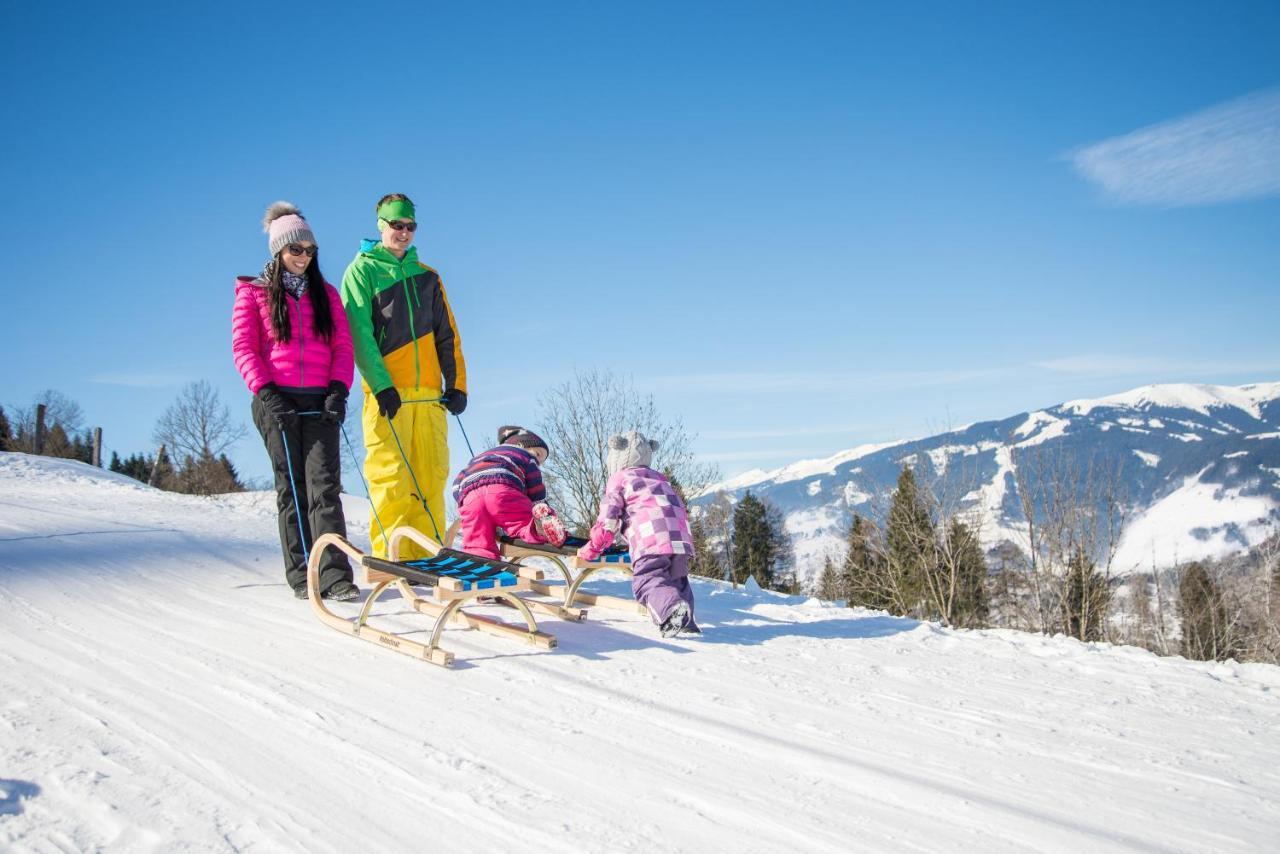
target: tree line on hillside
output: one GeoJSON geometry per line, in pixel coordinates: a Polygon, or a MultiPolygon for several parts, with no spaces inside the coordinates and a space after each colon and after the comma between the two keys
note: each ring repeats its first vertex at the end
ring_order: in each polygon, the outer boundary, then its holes
{"type": "MultiPolygon", "coordinates": [[[[954,499],[973,492],[943,482],[921,483],[915,467],[904,463],[894,491],[880,498],[879,521],[854,513],[847,528],[842,553],[827,556],[815,583],[806,592],[826,599],[963,628],[1000,627],[1136,645],[1164,654],[1180,654],[1194,659],[1280,662],[1280,532],[1247,556],[1220,561],[1196,561],[1154,573],[1116,578],[1111,565],[1124,521],[1120,472],[1101,463],[1083,462],[1070,453],[1032,451],[1017,459],[1014,477],[1025,520],[1023,527],[988,552],[979,539],[985,521],[974,503],[954,499]]],[[[735,505],[722,495],[701,509],[698,525],[711,531],[709,550],[714,577],[725,564],[736,581],[751,573],[773,590],[795,588],[794,576],[760,569],[759,555],[787,554],[787,545],[763,545],[782,527],[777,521],[766,535],[754,520],[782,515],[748,491],[735,505]]]]}
{"type": "MultiPolygon", "coordinates": [[[[158,446],[156,452],[135,452],[123,458],[114,450],[107,468],[164,490],[191,494],[210,495],[246,490],[226,451],[245,434],[244,428],[233,420],[210,382],[200,381],[187,384],[155,425],[154,438],[158,446]]],[[[44,434],[40,454],[93,464],[93,431],[84,426],[85,416],[79,404],[56,390],[45,390],[26,407],[12,407],[12,418],[0,405],[0,450],[34,453],[37,445],[38,407],[44,406],[44,434]]]]}

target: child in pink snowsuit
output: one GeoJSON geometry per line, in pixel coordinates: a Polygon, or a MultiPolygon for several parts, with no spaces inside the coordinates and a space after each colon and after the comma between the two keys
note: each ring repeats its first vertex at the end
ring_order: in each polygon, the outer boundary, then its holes
{"type": "Polygon", "coordinates": [[[498,446],[476,456],[455,478],[453,493],[459,512],[464,552],[492,559],[501,557],[496,535],[499,528],[511,537],[533,543],[551,543],[557,546],[564,544],[566,533],[563,524],[545,502],[546,494],[539,466],[549,454],[545,441],[532,432],[516,426],[503,426],[498,431],[498,446]]]}
{"type": "Polygon", "coordinates": [[[668,479],[650,466],[652,454],[659,444],[634,431],[610,437],[607,461],[610,474],[598,517],[591,530],[588,542],[576,552],[582,560],[594,561],[622,535],[628,544],[633,570],[632,586],[635,599],[646,607],[665,638],[683,633],[700,633],[694,618],[694,597],[688,578],[690,560],[694,552],[686,508],[668,479]]]}

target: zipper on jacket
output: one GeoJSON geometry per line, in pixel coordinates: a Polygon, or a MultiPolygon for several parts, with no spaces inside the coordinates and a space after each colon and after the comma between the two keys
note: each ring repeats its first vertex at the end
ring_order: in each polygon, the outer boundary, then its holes
{"type": "Polygon", "coordinates": [[[301,298],[295,298],[297,313],[297,321],[294,327],[294,333],[297,339],[298,345],[299,387],[305,389],[305,367],[303,347],[302,310],[301,312],[301,298]]]}
{"type": "Polygon", "coordinates": [[[408,280],[404,272],[404,262],[402,257],[399,262],[399,272],[409,314],[410,331],[415,363],[415,379],[414,388],[421,387],[421,378],[419,349],[417,345],[416,325],[413,308],[413,296],[410,290],[408,280]]]}

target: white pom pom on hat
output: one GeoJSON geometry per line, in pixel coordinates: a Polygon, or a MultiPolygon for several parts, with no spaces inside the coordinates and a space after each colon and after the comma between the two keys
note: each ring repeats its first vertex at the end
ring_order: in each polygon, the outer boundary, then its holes
{"type": "Polygon", "coordinates": [[[270,253],[274,256],[290,243],[308,242],[317,243],[314,234],[298,208],[288,201],[278,201],[271,204],[267,209],[263,219],[264,230],[268,235],[270,253]]]}

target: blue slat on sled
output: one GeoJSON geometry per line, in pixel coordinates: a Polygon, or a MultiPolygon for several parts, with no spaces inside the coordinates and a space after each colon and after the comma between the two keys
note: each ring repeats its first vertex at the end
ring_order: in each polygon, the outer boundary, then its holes
{"type": "Polygon", "coordinates": [[[463,590],[482,589],[492,589],[496,587],[508,587],[518,585],[518,576],[507,569],[505,564],[469,556],[449,550],[442,550],[438,555],[429,558],[406,561],[403,565],[445,578],[450,578],[462,583],[463,590]]]}
{"type": "MultiPolygon", "coordinates": [[[[603,552],[595,562],[606,563],[630,563],[630,557],[628,548],[612,547],[603,552]]],[[[576,550],[587,543],[587,539],[571,536],[566,538],[564,548],[576,550]]]]}

